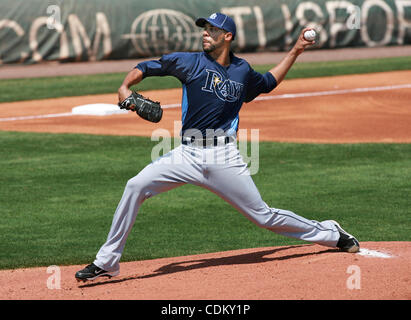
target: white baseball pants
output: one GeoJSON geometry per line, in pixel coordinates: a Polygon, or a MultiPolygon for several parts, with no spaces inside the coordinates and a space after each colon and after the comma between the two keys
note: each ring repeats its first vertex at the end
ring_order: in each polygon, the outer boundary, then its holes
{"type": "Polygon", "coordinates": [[[107,271],[119,270],[119,262],[129,233],[134,223],[140,207],[145,200],[158,194],[188,183],[203,187],[213,192],[229,203],[250,220],[261,227],[282,235],[330,247],[335,247],[339,238],[339,233],[335,225],[329,220],[321,222],[306,219],[290,211],[269,207],[262,199],[253,181],[234,141],[220,146],[206,148],[187,145],[181,145],[148,165],[136,176],[127,182],[123,195],[115,212],[107,239],[97,254],[94,264],[107,271]]]}

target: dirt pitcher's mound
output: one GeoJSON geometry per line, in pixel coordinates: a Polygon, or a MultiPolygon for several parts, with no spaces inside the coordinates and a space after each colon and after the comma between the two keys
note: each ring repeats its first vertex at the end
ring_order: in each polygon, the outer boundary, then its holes
{"type": "Polygon", "coordinates": [[[402,299],[406,300],[411,299],[411,282],[409,269],[411,264],[411,242],[363,242],[361,252],[356,254],[342,253],[332,249],[312,244],[278,247],[255,248],[180,257],[121,263],[121,275],[111,279],[100,278],[93,282],[79,283],[74,278],[75,272],[85,266],[72,266],[10,270],[0,271],[0,299],[61,299],[90,299],[181,300],[241,300],[304,299],[402,299]]]}

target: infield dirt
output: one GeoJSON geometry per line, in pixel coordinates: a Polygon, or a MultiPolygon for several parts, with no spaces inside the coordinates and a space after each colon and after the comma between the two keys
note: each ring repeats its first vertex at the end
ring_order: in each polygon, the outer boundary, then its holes
{"type": "MultiPolygon", "coordinates": [[[[258,129],[260,141],[314,142],[321,143],[392,142],[411,143],[411,70],[379,73],[291,80],[284,82],[270,94],[262,95],[266,100],[258,100],[245,105],[240,112],[240,129],[258,129]],[[389,88],[397,85],[398,89],[389,88]]],[[[156,125],[137,117],[135,113],[106,116],[83,116],[75,115],[47,118],[42,116],[51,114],[68,113],[76,106],[100,103],[117,104],[117,94],[87,96],[60,98],[7,103],[0,104],[0,130],[39,132],[150,136],[160,128],[168,131],[172,136],[178,135],[180,130],[175,130],[175,121],[181,121],[181,108],[177,107],[165,109],[162,121],[156,125]],[[6,121],[8,117],[41,116],[33,119],[6,121]]],[[[181,102],[181,89],[142,92],[144,95],[160,101],[162,105],[177,104],[181,102]]]]}
{"type": "Polygon", "coordinates": [[[60,289],[55,289],[55,268],[48,273],[46,267],[38,268],[0,271],[0,299],[51,300],[108,300],[112,299],[131,300],[291,300],[308,300],[359,299],[366,300],[395,299],[410,300],[411,296],[409,267],[411,262],[411,242],[363,242],[362,246],[370,250],[376,250],[390,256],[390,258],[380,258],[340,252],[330,248],[310,244],[279,247],[264,247],[188,256],[122,263],[120,276],[110,279],[100,278],[92,282],[78,283],[74,277],[74,273],[85,266],[59,266],[61,278],[60,289]]]}

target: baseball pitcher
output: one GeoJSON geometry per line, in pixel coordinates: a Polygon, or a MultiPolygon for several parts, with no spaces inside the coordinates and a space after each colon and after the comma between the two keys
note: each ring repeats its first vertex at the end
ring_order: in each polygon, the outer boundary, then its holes
{"type": "Polygon", "coordinates": [[[148,121],[157,122],[161,120],[162,112],[160,105],[131,91],[130,87],[151,76],[174,76],[182,82],[182,116],[181,145],[149,164],[126,184],[124,192],[115,212],[107,239],[98,252],[94,262],[75,274],[76,279],[80,281],[92,280],[101,276],[111,277],[119,274],[121,257],[128,235],[132,228],[140,207],[145,200],[158,194],[188,183],[206,188],[228,202],[249,220],[261,227],[282,235],[353,253],[359,251],[359,243],[355,237],[344,231],[337,222],[330,220],[320,222],[304,218],[290,211],[271,207],[264,202],[248,171],[247,165],[242,159],[236,144],[236,138],[239,122],[239,111],[244,102],[250,102],[262,93],[268,93],[280,84],[295,61],[305,48],[313,44],[314,40],[306,40],[303,35],[308,29],[304,29],[293,47],[279,64],[264,74],[254,71],[246,61],[235,56],[230,49],[236,34],[235,22],[228,16],[221,13],[214,13],[207,18],[198,18],[195,24],[203,29],[202,52],[180,52],[164,55],[158,60],[147,61],[140,63],[127,75],[118,91],[119,103],[120,107],[134,111],[148,121]]]}

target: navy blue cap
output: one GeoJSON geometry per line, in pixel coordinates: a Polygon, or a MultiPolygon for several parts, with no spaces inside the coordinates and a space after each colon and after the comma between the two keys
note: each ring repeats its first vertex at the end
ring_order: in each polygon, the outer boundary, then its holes
{"type": "Polygon", "coordinates": [[[226,15],[221,13],[213,13],[207,18],[198,18],[196,21],[196,25],[200,27],[204,27],[207,22],[216,27],[232,33],[233,37],[233,41],[234,40],[236,33],[236,26],[233,20],[233,19],[226,15]]]}

